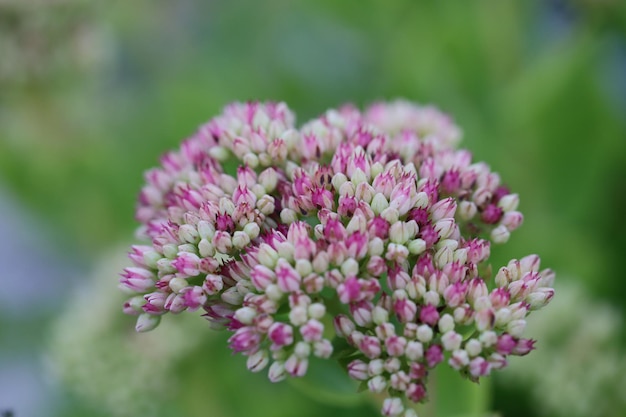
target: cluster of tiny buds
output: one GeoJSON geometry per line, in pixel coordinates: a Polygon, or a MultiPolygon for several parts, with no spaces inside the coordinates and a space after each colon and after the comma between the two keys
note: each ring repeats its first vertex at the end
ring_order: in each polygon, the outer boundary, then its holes
{"type": "Polygon", "coordinates": [[[474,382],[507,364],[507,355],[525,355],[533,349],[534,341],[523,337],[527,314],[546,305],[554,295],[552,270],[540,270],[536,254],[512,261],[490,278],[488,263],[491,243],[504,243],[524,219],[517,209],[519,200],[484,163],[473,163],[470,152],[455,149],[461,132],[447,116],[432,108],[401,101],[375,104],[362,113],[350,105],[331,111],[297,129],[291,111],[282,103],[234,103],[183,143],[180,150],[163,156],[162,167],[148,171],[137,209],[141,237],[149,238],[152,244],[132,246],[130,257],[135,266],[123,270],[120,287],[132,294],[124,306],[125,313],[137,315],[137,331],[153,330],[164,314],[202,309],[212,328],[231,330],[230,349],[247,356],[247,368],[256,373],[267,368],[270,381],[304,376],[313,358],[336,359],[345,364],[348,375],[375,393],[387,393],[381,412],[385,416],[415,416],[408,403],[426,401],[428,372],[443,361],[474,382]],[[231,175],[225,171],[234,162],[239,166],[231,175]]]}

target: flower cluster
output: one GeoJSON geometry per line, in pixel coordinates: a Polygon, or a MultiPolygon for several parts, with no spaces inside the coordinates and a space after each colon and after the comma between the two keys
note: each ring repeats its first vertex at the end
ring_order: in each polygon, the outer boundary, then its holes
{"type": "Polygon", "coordinates": [[[267,368],[270,381],[305,375],[311,357],[339,359],[349,374],[374,393],[388,393],[381,410],[384,416],[412,415],[407,403],[425,401],[428,371],[444,361],[473,381],[505,366],[507,355],[524,355],[533,349],[533,341],[523,337],[526,314],[547,304],[553,296],[553,272],[540,269],[536,254],[511,262],[490,279],[488,261],[491,243],[503,243],[522,222],[517,195],[510,192],[486,164],[473,162],[470,152],[456,149],[461,131],[439,110],[401,101],[375,104],[362,113],[350,105],[330,111],[296,129],[292,112],[282,103],[235,103],[204,125],[177,150],[162,157],[162,166],[146,173],[147,184],[140,194],[137,218],[142,224],[140,232],[152,245],[134,246],[129,256],[135,265],[124,270],[120,286],[135,294],[124,305],[125,312],[138,315],[137,331],[154,329],[163,314],[202,309],[212,326],[234,332],[229,341],[232,350],[247,356],[247,367],[254,372],[267,368]]]}

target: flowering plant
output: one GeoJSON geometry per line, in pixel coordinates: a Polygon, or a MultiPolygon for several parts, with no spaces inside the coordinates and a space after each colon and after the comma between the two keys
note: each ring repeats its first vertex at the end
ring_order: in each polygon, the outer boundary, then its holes
{"type": "Polygon", "coordinates": [[[233,103],[161,160],[162,167],[147,171],[137,210],[141,236],[151,240],[151,245],[133,246],[129,256],[134,264],[122,272],[121,287],[133,294],[124,305],[124,312],[138,316],[136,331],[155,329],[164,314],[202,309],[212,328],[231,331],[230,349],[247,356],[247,367],[255,373],[267,368],[270,381],[305,376],[311,357],[336,360],[365,388],[384,396],[381,413],[385,416],[415,416],[410,404],[426,401],[428,372],[443,361],[474,382],[507,364],[507,355],[525,355],[533,349],[534,341],[523,337],[527,314],[546,305],[554,295],[552,270],[539,270],[539,256],[532,255],[510,262],[491,277],[488,262],[491,243],[504,243],[522,222],[517,195],[510,193],[486,164],[473,162],[469,151],[455,149],[462,135],[451,119],[435,109],[400,101],[374,104],[362,113],[350,105],[330,111],[296,129],[293,114],[284,103],[233,103]]]}

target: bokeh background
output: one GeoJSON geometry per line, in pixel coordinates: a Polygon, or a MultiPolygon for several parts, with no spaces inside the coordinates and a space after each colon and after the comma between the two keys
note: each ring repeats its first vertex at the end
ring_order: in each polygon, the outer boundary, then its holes
{"type": "MultiPolygon", "coordinates": [[[[211,334],[200,318],[175,318],[149,335],[135,336],[131,319],[122,316],[116,284],[136,224],[132,215],[143,172],[231,100],[285,100],[303,122],[328,108],[350,101],[362,106],[376,100],[402,98],[433,104],[452,115],[465,132],[463,146],[490,164],[519,195],[526,222],[506,245],[493,250],[494,265],[532,253],[541,254],[543,266],[557,270],[557,298],[531,325],[540,349],[494,377],[483,389],[483,404],[467,417],[492,409],[503,416],[621,416],[626,414],[626,337],[622,323],[626,316],[624,262],[626,231],[626,2],[618,0],[450,1],[287,1],[147,0],[100,2],[84,0],[0,0],[0,410],[5,416],[245,416],[378,416],[374,403],[353,394],[332,370],[322,370],[311,379],[333,388],[324,392],[302,383],[273,385],[245,370],[244,360],[227,352],[224,334],[211,334]]],[[[440,405],[439,417],[460,413],[440,405]]]]}

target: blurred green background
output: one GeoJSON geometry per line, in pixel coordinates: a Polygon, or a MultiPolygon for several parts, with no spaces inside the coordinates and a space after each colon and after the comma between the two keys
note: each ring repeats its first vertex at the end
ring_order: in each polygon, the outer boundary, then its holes
{"type": "MultiPolygon", "coordinates": [[[[72,416],[115,416],[114,398],[103,387],[98,395],[82,395],[70,377],[63,385],[49,375],[67,349],[60,347],[58,317],[66,308],[77,308],[75,290],[99,279],[114,288],[126,244],[132,241],[134,205],[145,170],[231,100],[285,100],[303,122],[331,107],[350,101],[362,106],[380,99],[406,98],[421,103],[432,103],[453,116],[464,132],[463,146],[472,150],[477,160],[486,160],[519,195],[526,222],[507,245],[493,249],[494,265],[531,253],[541,254],[543,266],[557,270],[558,285],[578,287],[584,301],[563,306],[593,321],[580,308],[607,310],[612,324],[601,344],[585,347],[586,357],[607,361],[607,350],[617,358],[626,355],[626,338],[620,323],[626,312],[623,258],[626,245],[626,2],[618,0],[472,1],[286,1],[252,1],[148,0],[101,2],[82,0],[0,0],[0,265],[0,411],[12,410],[16,417],[31,415],[72,416]],[[94,265],[107,272],[93,273],[94,265]]],[[[194,338],[165,372],[166,386],[134,395],[128,401],[152,395],[153,410],[138,408],[135,415],[244,416],[376,416],[379,412],[368,401],[347,405],[308,394],[305,386],[270,385],[263,375],[249,375],[242,359],[228,354],[224,334],[205,337],[202,324],[188,329],[194,338]]],[[[558,415],[532,389],[533,383],[495,377],[490,387],[489,408],[505,416],[558,415]]],[[[132,321],[122,316],[115,291],[92,292],[91,298],[111,297],[113,307],[90,318],[102,333],[76,338],[76,349],[87,349],[101,338],[121,339],[94,361],[124,354],[125,343],[142,344],[132,333],[132,321]]],[[[597,383],[608,388],[592,400],[605,403],[598,415],[624,416],[626,408],[613,380],[606,376],[597,383]]],[[[119,361],[115,370],[105,364],[90,377],[97,380],[135,374],[132,362],[119,361]]],[[[555,362],[570,339],[558,321],[545,323],[561,336],[553,339],[555,362]]],[[[592,359],[578,374],[583,387],[597,365],[592,359]]],[[[562,415],[588,415],[578,409],[562,407],[562,415]]],[[[157,329],[154,343],[167,342],[157,329]]],[[[85,332],[78,324],[66,331],[85,332]]],[[[319,376],[331,385],[332,374],[319,376]]],[[[150,358],[148,346],[138,350],[150,358]]]]}

